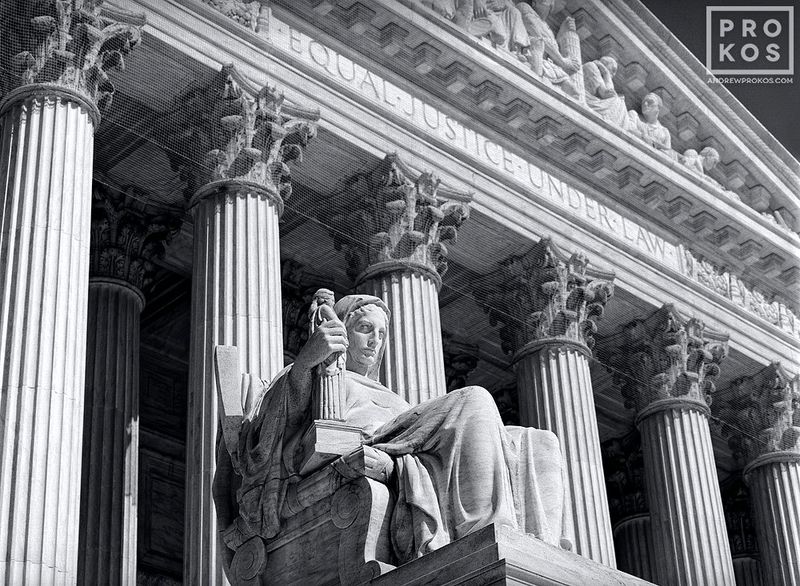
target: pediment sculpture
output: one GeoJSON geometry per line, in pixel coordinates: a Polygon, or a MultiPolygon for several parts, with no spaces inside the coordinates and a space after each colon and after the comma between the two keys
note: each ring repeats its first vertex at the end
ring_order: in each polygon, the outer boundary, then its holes
{"type": "Polygon", "coordinates": [[[557,547],[570,548],[561,455],[558,439],[549,431],[503,425],[491,395],[480,387],[466,387],[413,407],[377,380],[387,339],[391,311],[380,298],[364,295],[347,295],[334,304],[331,291],[318,291],[310,310],[310,336],[294,362],[266,385],[238,372],[238,364],[225,356],[236,349],[218,346],[217,363],[224,448],[219,449],[215,496],[227,575],[233,584],[285,583],[302,576],[314,583],[353,583],[374,576],[433,551],[493,523],[527,533],[557,547]]]}

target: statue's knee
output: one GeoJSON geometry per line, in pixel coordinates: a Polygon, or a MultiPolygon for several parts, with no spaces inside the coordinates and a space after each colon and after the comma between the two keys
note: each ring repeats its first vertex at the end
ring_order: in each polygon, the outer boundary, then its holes
{"type": "Polygon", "coordinates": [[[482,409],[489,409],[495,411],[497,410],[496,404],[492,396],[485,388],[478,386],[469,386],[461,389],[457,392],[461,393],[463,401],[482,409]]]}

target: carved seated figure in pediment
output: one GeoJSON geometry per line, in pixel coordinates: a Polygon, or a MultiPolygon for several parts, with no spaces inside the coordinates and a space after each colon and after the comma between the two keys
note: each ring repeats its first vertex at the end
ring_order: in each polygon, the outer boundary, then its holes
{"type": "Polygon", "coordinates": [[[632,110],[628,112],[627,129],[633,134],[655,149],[662,151],[672,156],[673,152],[671,148],[671,136],[669,130],[660,123],[659,118],[663,104],[662,100],[656,93],[648,93],[642,100],[640,117],[638,113],[632,110]]]}
{"type": "Polygon", "coordinates": [[[519,11],[512,0],[417,0],[422,4],[463,28],[473,35],[480,38],[486,38],[495,46],[500,47],[519,55],[527,52],[530,42],[519,11]]]}
{"type": "MultiPolygon", "coordinates": [[[[564,536],[566,511],[561,456],[557,438],[549,431],[503,425],[492,397],[481,387],[467,387],[413,407],[377,381],[377,375],[386,344],[390,314],[381,298],[350,294],[331,306],[322,296],[312,308],[310,337],[293,364],[282,371],[240,418],[223,417],[222,425],[227,451],[221,449],[215,495],[229,578],[233,584],[265,583],[267,574],[274,583],[288,583],[303,577],[310,583],[359,583],[368,567],[373,577],[493,523],[528,533],[552,545],[569,548],[569,539],[564,536]]],[[[224,397],[225,375],[219,374],[222,407],[227,413],[240,394],[237,388],[224,397]]]]}
{"type": "Polygon", "coordinates": [[[580,40],[572,17],[565,18],[560,27],[557,36],[547,22],[554,0],[533,0],[533,5],[520,1],[517,6],[530,39],[531,48],[529,55],[529,62],[534,72],[548,80],[568,95],[579,98],[583,90],[576,75],[581,68],[580,40]]]}
{"type": "Polygon", "coordinates": [[[617,71],[618,67],[617,61],[612,56],[604,56],[597,60],[583,64],[584,86],[587,106],[596,112],[603,118],[624,129],[627,113],[624,96],[618,95],[613,83],[613,78],[617,71]]]}
{"type": "Polygon", "coordinates": [[[735,193],[725,188],[717,181],[708,174],[712,170],[716,167],[720,160],[719,152],[713,147],[705,146],[699,153],[694,149],[687,149],[678,158],[682,164],[709,183],[720,189],[729,197],[736,200],[740,200],[739,196],[735,193]]]}

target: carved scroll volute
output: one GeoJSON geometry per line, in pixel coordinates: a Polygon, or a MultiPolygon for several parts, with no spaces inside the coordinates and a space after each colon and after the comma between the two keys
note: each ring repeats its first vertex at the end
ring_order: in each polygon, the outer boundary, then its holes
{"type": "Polygon", "coordinates": [[[353,188],[339,213],[335,214],[332,223],[337,229],[331,234],[338,249],[344,248],[348,267],[348,275],[354,280],[369,267],[382,263],[396,262],[423,269],[440,276],[447,271],[447,242],[455,242],[458,229],[469,216],[469,203],[471,195],[442,188],[440,179],[433,173],[425,172],[415,177],[412,171],[404,165],[397,155],[388,155],[371,173],[358,175],[350,182],[353,188]],[[357,202],[353,207],[353,191],[357,202]]]}
{"type": "Polygon", "coordinates": [[[569,257],[563,254],[550,239],[542,239],[527,255],[511,257],[502,263],[500,271],[492,276],[490,284],[476,287],[475,296],[488,313],[491,324],[502,323],[500,333],[503,350],[508,353],[518,352],[528,344],[546,341],[567,341],[583,346],[589,351],[594,345],[594,335],[597,329],[596,323],[603,315],[606,303],[613,294],[613,273],[587,269],[590,261],[582,254],[576,253],[569,257]]]}
{"type": "Polygon", "coordinates": [[[615,371],[615,380],[621,387],[626,406],[636,409],[637,413],[655,401],[674,398],[685,398],[703,405],[710,405],[715,386],[714,382],[720,372],[719,365],[728,353],[728,337],[707,330],[703,322],[695,318],[687,319],[681,316],[673,306],[665,305],[645,319],[638,319],[626,325],[622,334],[622,340],[609,360],[615,371]]]}
{"type": "Polygon", "coordinates": [[[89,98],[102,111],[110,105],[115,88],[107,76],[110,71],[124,69],[126,55],[141,42],[141,29],[145,22],[144,16],[124,13],[103,9],[103,0],[89,0],[70,2],[56,0],[7,2],[0,15],[0,68],[11,75],[5,75],[4,89],[8,91],[22,85],[49,83],[79,92],[89,98]]]}
{"type": "Polygon", "coordinates": [[[736,379],[722,394],[723,398],[714,409],[722,423],[722,431],[728,438],[728,442],[736,458],[747,465],[758,457],[779,452],[792,452],[800,456],[800,377],[793,377],[778,363],[773,363],[753,375],[736,379]]]}

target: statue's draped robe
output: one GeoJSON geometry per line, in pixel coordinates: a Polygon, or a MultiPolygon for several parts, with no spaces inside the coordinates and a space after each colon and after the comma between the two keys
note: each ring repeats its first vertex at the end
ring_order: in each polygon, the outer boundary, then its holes
{"type": "MultiPolygon", "coordinates": [[[[346,423],[363,428],[363,443],[391,455],[395,462],[397,499],[392,519],[393,546],[400,561],[406,561],[436,549],[490,523],[515,527],[554,545],[565,545],[569,540],[563,533],[565,508],[562,458],[557,439],[551,432],[521,427],[504,427],[490,394],[480,387],[468,387],[413,407],[377,382],[347,370],[346,423]]],[[[266,538],[276,536],[280,528],[279,512],[288,484],[298,479],[298,442],[310,419],[309,412],[293,419],[289,416],[287,398],[292,389],[285,370],[262,396],[243,425],[238,454],[244,478],[238,495],[240,514],[252,529],[266,538]]]]}

